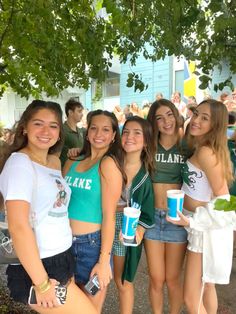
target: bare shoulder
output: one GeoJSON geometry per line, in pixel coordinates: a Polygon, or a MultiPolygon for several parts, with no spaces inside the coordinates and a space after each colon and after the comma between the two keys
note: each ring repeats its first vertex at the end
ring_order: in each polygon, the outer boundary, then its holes
{"type": "Polygon", "coordinates": [[[210,177],[215,178],[215,176],[217,176],[221,174],[221,162],[217,160],[216,154],[214,152],[211,148],[205,146],[200,149],[197,155],[197,160],[200,167],[206,174],[209,180],[210,177]]]}
{"type": "Polygon", "coordinates": [[[68,159],[65,163],[63,167],[62,172],[62,173],[64,177],[69,170],[71,166],[75,161],[73,160],[68,159]]]}
{"type": "Polygon", "coordinates": [[[202,146],[198,151],[196,155],[197,160],[200,165],[209,164],[215,164],[217,159],[216,160],[216,156],[213,150],[210,148],[206,146],[202,146]]]}
{"type": "Polygon", "coordinates": [[[116,162],[112,157],[108,156],[101,161],[101,171],[104,176],[111,176],[115,173],[120,173],[120,171],[116,162]]]}

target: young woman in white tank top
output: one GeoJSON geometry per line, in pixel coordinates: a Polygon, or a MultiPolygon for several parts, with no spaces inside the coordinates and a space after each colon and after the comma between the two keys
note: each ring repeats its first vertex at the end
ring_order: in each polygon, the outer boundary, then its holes
{"type": "MultiPolygon", "coordinates": [[[[189,141],[195,150],[192,156],[184,166],[183,175],[184,184],[182,188],[185,192],[184,208],[194,216],[190,218],[186,215],[180,214],[181,218],[179,222],[175,222],[167,218],[172,223],[188,227],[188,250],[186,267],[185,271],[184,294],[184,298],[188,313],[216,314],[218,305],[217,300],[217,296],[214,283],[223,283],[216,272],[209,280],[205,272],[217,262],[215,258],[209,266],[209,259],[210,250],[205,250],[207,244],[206,239],[210,239],[211,234],[217,229],[215,236],[219,231],[220,237],[225,237],[227,243],[232,242],[233,230],[226,222],[224,228],[217,225],[217,213],[213,209],[211,218],[210,227],[203,225],[207,223],[204,218],[201,222],[201,226],[198,218],[208,210],[209,206],[209,201],[216,197],[225,198],[229,197],[228,185],[232,179],[231,165],[227,148],[227,143],[226,132],[228,115],[226,107],[220,102],[213,100],[207,100],[199,104],[190,122],[189,135],[188,133],[189,141]],[[205,258],[207,254],[208,260],[207,264],[205,258]]],[[[210,247],[214,248],[214,237],[210,247]]],[[[215,253],[219,254],[219,249],[216,248],[215,253]]],[[[221,223],[225,217],[222,216],[221,223]]]]}

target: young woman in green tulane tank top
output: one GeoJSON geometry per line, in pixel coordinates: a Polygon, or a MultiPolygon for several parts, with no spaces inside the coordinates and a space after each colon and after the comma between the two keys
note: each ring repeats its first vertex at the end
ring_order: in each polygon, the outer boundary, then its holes
{"type": "Polygon", "coordinates": [[[166,221],[167,207],[167,190],[176,189],[180,189],[182,184],[181,171],[181,165],[184,163],[185,157],[181,143],[179,128],[180,117],[177,109],[173,103],[165,99],[161,99],[153,103],[151,107],[147,118],[152,125],[156,149],[155,157],[156,165],[155,172],[152,179],[153,183],[155,203],[155,227],[146,231],[145,236],[145,248],[149,272],[149,293],[152,309],[154,313],[163,313],[163,294],[164,284],[166,283],[168,290],[170,313],[175,314],[180,313],[183,302],[183,286],[181,280],[181,274],[186,250],[187,240],[187,234],[185,229],[174,225],[166,221]]]}
{"type": "Polygon", "coordinates": [[[100,289],[95,296],[88,295],[100,314],[106,293],[107,287],[112,277],[111,260],[111,252],[115,229],[115,219],[116,205],[121,194],[122,184],[122,167],[123,155],[121,147],[120,136],[117,119],[114,114],[107,111],[95,110],[90,114],[89,118],[87,131],[83,148],[81,152],[81,158],[77,161],[73,161],[69,160],[66,164],[64,170],[65,178],[69,185],[72,191],[71,200],[69,206],[69,215],[73,236],[73,252],[76,260],[75,281],[82,289],[92,276],[96,274],[98,278],[100,289]]]}

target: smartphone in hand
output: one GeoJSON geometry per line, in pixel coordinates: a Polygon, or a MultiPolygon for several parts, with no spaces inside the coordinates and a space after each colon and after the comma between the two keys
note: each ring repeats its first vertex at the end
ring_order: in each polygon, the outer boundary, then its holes
{"type": "MultiPolygon", "coordinates": [[[[67,292],[67,287],[64,285],[60,284],[55,286],[55,293],[58,304],[61,305],[65,304],[66,300],[67,292]]],[[[28,300],[28,304],[31,305],[37,304],[36,294],[35,291],[35,287],[33,286],[31,286],[28,300]]]]}
{"type": "Polygon", "coordinates": [[[84,287],[85,289],[89,294],[94,296],[100,289],[99,281],[98,280],[98,276],[95,274],[94,276],[90,278],[90,279],[86,284],[84,287]]]}

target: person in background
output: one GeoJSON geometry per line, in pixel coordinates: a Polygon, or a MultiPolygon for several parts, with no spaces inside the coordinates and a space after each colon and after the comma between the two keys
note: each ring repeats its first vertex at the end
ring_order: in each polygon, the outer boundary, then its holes
{"type": "Polygon", "coordinates": [[[111,252],[115,229],[115,215],[117,203],[121,194],[123,178],[123,154],[120,141],[120,135],[118,126],[118,122],[114,114],[107,111],[97,110],[91,112],[88,118],[88,125],[83,148],[77,161],[68,160],[64,167],[63,171],[65,178],[71,189],[72,194],[69,206],[69,215],[73,236],[73,253],[76,261],[75,280],[78,285],[83,288],[90,278],[97,274],[100,287],[101,288],[95,296],[88,295],[100,314],[106,294],[107,287],[112,277],[111,261],[112,263],[111,252]]]}
{"type": "Polygon", "coordinates": [[[61,162],[63,167],[65,163],[68,158],[68,150],[72,150],[70,155],[77,156],[83,145],[85,129],[77,127],[77,123],[80,122],[83,116],[83,107],[81,103],[76,99],[73,98],[69,99],[65,105],[65,111],[67,119],[64,123],[63,127],[65,136],[64,145],[63,145],[60,157],[61,162]]]}
{"type": "Polygon", "coordinates": [[[235,87],[231,95],[232,96],[232,100],[236,101],[236,87],[235,87]]]}
{"type": "Polygon", "coordinates": [[[163,94],[159,92],[156,94],[156,100],[164,99],[163,98],[163,94]]]}
{"type": "Polygon", "coordinates": [[[230,96],[230,93],[228,92],[222,92],[219,96],[219,101],[223,103],[228,100],[229,100],[230,96]]]}
{"type": "Polygon", "coordinates": [[[229,200],[230,197],[228,187],[232,181],[232,169],[227,146],[227,139],[226,134],[228,115],[225,105],[218,101],[214,100],[208,100],[202,102],[198,105],[190,122],[189,135],[188,140],[194,151],[192,156],[187,160],[182,169],[183,184],[182,189],[185,193],[184,204],[184,214],[179,213],[180,219],[178,222],[167,218],[173,224],[187,227],[188,233],[188,249],[185,273],[184,290],[184,298],[188,313],[216,314],[218,305],[215,284],[228,284],[232,265],[233,241],[233,230],[235,222],[235,212],[214,211],[215,200],[219,198],[229,200]]]}
{"type": "Polygon", "coordinates": [[[136,102],[132,102],[130,105],[130,111],[133,115],[134,116],[138,116],[143,118],[143,115],[142,110],[141,110],[136,102]]]}
{"type": "Polygon", "coordinates": [[[227,109],[229,112],[232,111],[236,111],[236,100],[229,99],[229,100],[224,101],[224,105],[225,104],[227,109]]]}
{"type": "Polygon", "coordinates": [[[175,91],[173,94],[172,99],[173,97],[173,102],[176,107],[181,115],[185,118],[186,118],[187,110],[187,108],[186,103],[181,100],[181,93],[179,91],[175,91]]]}
{"type": "Polygon", "coordinates": [[[234,133],[236,129],[236,112],[232,111],[230,112],[228,112],[228,117],[227,134],[227,138],[230,139],[231,139],[234,134],[234,133]]]}
{"type": "Polygon", "coordinates": [[[124,168],[127,178],[126,186],[123,186],[121,197],[118,203],[116,215],[116,227],[115,238],[113,243],[114,277],[116,285],[118,289],[120,305],[120,314],[132,314],[134,302],[134,289],[133,282],[137,269],[142,250],[142,240],[146,229],[154,226],[154,204],[153,189],[151,179],[148,173],[153,171],[153,164],[152,129],[149,122],[137,116],[130,118],[125,122],[122,133],[122,146],[125,153],[124,168]],[[136,237],[137,247],[125,247],[120,240],[120,234],[122,227],[123,211],[125,207],[134,205],[133,204],[141,208],[141,213],[136,233],[136,237]]]}
{"type": "Polygon", "coordinates": [[[122,109],[119,105],[116,105],[114,108],[113,112],[115,115],[118,121],[119,128],[120,132],[121,133],[124,123],[126,119],[125,115],[122,109]]]}
{"type": "Polygon", "coordinates": [[[147,119],[148,113],[151,105],[149,104],[151,103],[145,103],[142,108],[143,118],[146,119],[147,119]]]}
{"type": "Polygon", "coordinates": [[[196,106],[197,102],[195,96],[189,96],[188,98],[187,105],[191,105],[196,106]]]}
{"type": "Polygon", "coordinates": [[[27,304],[31,286],[34,286],[37,304],[30,306],[39,313],[46,314],[52,313],[59,314],[89,313],[95,314],[96,310],[86,296],[75,284],[73,279],[74,261],[71,250],[72,240],[72,234],[69,222],[67,208],[70,195],[70,190],[62,176],[59,158],[55,155],[61,148],[63,141],[62,112],[59,104],[48,101],[34,100],[23,113],[16,127],[14,142],[5,153],[0,165],[0,191],[3,196],[7,212],[8,225],[14,247],[21,264],[8,265],[6,273],[11,297],[16,301],[27,304]],[[57,184],[58,179],[63,187],[68,201],[60,204],[60,206],[54,206],[59,191],[57,184]],[[65,304],[61,305],[58,301],[54,290],[58,284],[62,285],[63,290],[68,289],[64,299],[65,304]]]}
{"type": "Polygon", "coordinates": [[[166,99],[162,99],[153,103],[150,109],[147,120],[151,123],[153,130],[155,145],[155,172],[152,178],[154,190],[155,206],[155,227],[147,230],[144,237],[144,242],[147,260],[149,275],[149,295],[153,312],[156,313],[163,313],[164,284],[166,283],[168,291],[170,309],[169,312],[173,314],[179,313],[183,304],[183,286],[181,280],[181,276],[187,243],[187,232],[183,227],[175,226],[166,221],[167,211],[167,190],[174,189],[180,189],[182,184],[181,167],[185,160],[185,152],[182,143],[179,130],[180,118],[178,110],[173,103],[166,99]]]}

